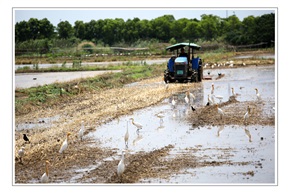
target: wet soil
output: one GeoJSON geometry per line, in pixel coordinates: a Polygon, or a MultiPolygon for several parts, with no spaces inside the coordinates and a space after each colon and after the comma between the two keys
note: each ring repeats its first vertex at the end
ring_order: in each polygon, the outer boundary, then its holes
{"type": "MultiPolygon", "coordinates": [[[[258,168],[262,168],[262,162],[254,160],[249,161],[241,159],[237,160],[231,159],[234,155],[235,147],[222,146],[216,147],[208,147],[201,145],[196,145],[179,150],[176,143],[172,142],[165,146],[147,151],[135,151],[130,148],[126,149],[125,159],[126,169],[121,178],[117,175],[116,170],[121,154],[122,147],[103,147],[101,140],[97,140],[90,134],[98,130],[101,125],[125,116],[132,116],[134,111],[159,104],[166,99],[170,102],[173,95],[185,93],[188,89],[194,92],[205,86],[201,83],[170,84],[166,86],[160,77],[150,79],[118,89],[113,89],[92,93],[86,93],[62,102],[57,106],[43,109],[39,108],[27,114],[15,118],[15,164],[14,180],[16,184],[33,184],[38,183],[41,176],[45,171],[45,161],[49,160],[51,164],[49,168],[50,184],[60,184],[87,183],[102,184],[127,183],[131,184],[140,183],[160,183],[170,181],[172,176],[185,175],[193,175],[188,171],[212,167],[214,168],[232,166],[237,167],[241,165],[258,168]],[[72,136],[68,140],[69,145],[63,156],[58,152],[67,132],[71,132],[72,136]],[[82,141],[77,138],[81,120],[85,120],[85,137],[82,141]],[[25,156],[20,160],[17,153],[21,146],[26,146],[25,156]],[[30,143],[25,142],[21,137],[24,132],[30,137],[30,143]]],[[[226,113],[222,119],[219,115],[214,105],[206,106],[205,96],[196,106],[196,110],[188,113],[183,120],[192,125],[188,132],[207,126],[239,125],[249,127],[253,125],[270,126],[274,128],[275,122],[275,113],[264,114],[264,109],[268,109],[268,100],[265,96],[261,101],[243,99],[241,96],[233,97],[229,94],[218,105],[226,113]],[[251,109],[251,116],[245,124],[243,117],[249,105],[251,109]]],[[[256,174],[253,168],[246,171],[235,170],[233,175],[240,175],[249,178],[256,174]]],[[[250,133],[245,130],[250,142],[250,133]]],[[[185,180],[176,180],[171,183],[177,183],[185,180]]],[[[231,77],[223,76],[220,80],[231,77]]],[[[245,151],[252,151],[248,147],[245,151]]],[[[116,140],[111,137],[111,141],[116,140]]]]}

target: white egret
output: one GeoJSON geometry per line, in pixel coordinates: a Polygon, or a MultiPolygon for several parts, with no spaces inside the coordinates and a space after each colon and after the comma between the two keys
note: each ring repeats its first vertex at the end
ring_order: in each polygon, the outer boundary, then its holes
{"type": "Polygon", "coordinates": [[[81,121],[81,127],[78,133],[78,136],[81,141],[83,140],[84,130],[84,121],[81,121]]]}
{"type": "Polygon", "coordinates": [[[260,94],[257,88],[255,88],[256,92],[257,100],[260,100],[261,98],[260,94]]]}
{"type": "Polygon", "coordinates": [[[25,148],[23,145],[18,152],[18,154],[21,164],[22,162],[22,157],[24,156],[25,152],[25,148]]]}
{"type": "Polygon", "coordinates": [[[234,88],[233,87],[231,88],[232,92],[232,96],[236,97],[236,95],[234,91],[234,88]]]}
{"type": "Polygon", "coordinates": [[[162,113],[164,112],[160,112],[154,115],[157,116],[159,119],[160,117],[160,122],[162,123],[163,122],[163,118],[166,116],[162,113]]]}
{"type": "Polygon", "coordinates": [[[223,96],[220,95],[216,95],[215,98],[219,99],[220,104],[222,102],[223,96]]]}
{"type": "Polygon", "coordinates": [[[247,111],[244,116],[244,123],[246,124],[250,114],[250,108],[248,105],[247,110],[247,111]]]}
{"type": "Polygon", "coordinates": [[[211,88],[211,94],[214,94],[214,83],[212,83],[211,88]]]}
{"type": "Polygon", "coordinates": [[[220,114],[221,119],[223,119],[224,113],[222,109],[218,107],[218,104],[216,104],[216,108],[218,112],[218,114],[220,114]]]}
{"type": "Polygon", "coordinates": [[[128,126],[128,120],[127,122],[127,127],[126,132],[124,138],[126,147],[128,148],[128,141],[129,137],[128,126]]]}
{"type": "Polygon", "coordinates": [[[124,164],[125,158],[125,154],[124,156],[125,151],[123,149],[122,153],[122,157],[118,164],[117,170],[117,174],[120,178],[121,177],[125,170],[125,162],[124,164]]]}
{"type": "Polygon", "coordinates": [[[45,172],[41,177],[40,181],[42,182],[40,183],[47,183],[49,180],[49,172],[48,168],[50,164],[51,163],[47,160],[45,163],[45,172]]]}
{"type": "Polygon", "coordinates": [[[171,103],[175,109],[176,102],[174,98],[174,96],[171,102],[171,103]]]}
{"type": "Polygon", "coordinates": [[[195,96],[193,93],[189,92],[189,96],[190,100],[195,100],[196,97],[195,96]]]}
{"type": "Polygon", "coordinates": [[[188,90],[185,95],[185,100],[186,104],[189,104],[190,102],[190,100],[188,96],[188,90]]]}
{"type": "Polygon", "coordinates": [[[137,133],[139,133],[139,130],[142,129],[143,126],[139,123],[138,122],[134,122],[134,118],[130,118],[131,121],[132,119],[132,124],[137,127],[137,133]]]}
{"type": "Polygon", "coordinates": [[[68,138],[71,134],[69,131],[66,136],[66,138],[62,144],[61,149],[60,147],[59,153],[62,153],[67,149],[68,145],[68,138]]]}
{"type": "Polygon", "coordinates": [[[212,104],[215,104],[215,95],[213,95],[215,94],[211,95],[212,104]]]}
{"type": "Polygon", "coordinates": [[[209,105],[213,105],[214,104],[210,96],[210,94],[208,94],[208,103],[209,105]]]}

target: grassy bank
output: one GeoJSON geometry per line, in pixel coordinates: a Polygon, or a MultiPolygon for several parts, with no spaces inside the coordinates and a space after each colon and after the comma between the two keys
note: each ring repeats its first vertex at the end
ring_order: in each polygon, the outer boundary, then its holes
{"type": "Polygon", "coordinates": [[[109,73],[91,78],[81,79],[76,80],[62,83],[57,83],[41,86],[24,89],[15,89],[15,111],[16,115],[19,115],[28,113],[34,109],[43,107],[48,106],[55,105],[68,98],[77,95],[84,93],[92,93],[96,91],[108,89],[113,88],[118,88],[130,83],[144,79],[153,77],[161,75],[164,69],[164,65],[142,65],[128,64],[117,68],[122,70],[122,72],[116,73],[109,73]]]}

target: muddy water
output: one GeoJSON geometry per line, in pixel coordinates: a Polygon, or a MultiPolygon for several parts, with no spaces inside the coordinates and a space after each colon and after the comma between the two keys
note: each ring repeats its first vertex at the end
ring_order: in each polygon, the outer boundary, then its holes
{"type": "Polygon", "coordinates": [[[17,73],[15,76],[15,88],[25,88],[41,86],[46,84],[50,84],[58,82],[64,82],[73,80],[78,79],[92,77],[106,73],[113,73],[120,72],[120,70],[114,70],[112,71],[91,71],[71,72],[61,72],[41,73],[17,73]]]}
{"type": "MultiPolygon", "coordinates": [[[[229,161],[234,164],[225,164],[218,166],[213,166],[194,168],[187,168],[173,175],[168,179],[143,179],[138,183],[167,183],[190,184],[207,183],[211,184],[244,183],[251,183],[272,184],[276,183],[276,152],[277,131],[274,126],[266,125],[222,125],[220,126],[208,125],[201,127],[193,127],[191,122],[186,121],[186,117],[194,113],[189,105],[184,102],[185,92],[181,93],[172,93],[177,99],[177,104],[174,108],[171,104],[172,97],[166,99],[158,105],[135,111],[130,115],[124,116],[112,121],[97,128],[95,132],[91,134],[103,147],[115,149],[125,149],[124,137],[127,126],[129,131],[129,139],[128,150],[130,155],[142,151],[146,152],[161,148],[170,144],[174,146],[169,155],[173,157],[181,153],[186,153],[188,149],[199,149],[194,153],[202,161],[229,161]],[[135,121],[142,124],[143,128],[137,133],[136,128],[129,119],[133,117],[135,121]],[[165,115],[162,120],[155,115],[161,112],[165,115]]],[[[207,102],[207,96],[211,91],[212,82],[215,87],[214,94],[223,96],[222,102],[226,102],[231,94],[231,88],[233,87],[238,96],[237,101],[252,101],[256,100],[256,93],[254,89],[258,88],[262,98],[265,103],[264,114],[268,115],[276,113],[273,107],[275,107],[275,82],[276,78],[274,65],[267,67],[252,67],[232,69],[219,69],[205,70],[204,73],[210,73],[214,79],[200,83],[199,88],[191,91],[196,97],[193,104],[196,108],[204,106],[207,102]],[[223,78],[218,79],[218,73],[226,74],[223,78]]],[[[215,102],[219,102],[217,98],[215,102]]]]}

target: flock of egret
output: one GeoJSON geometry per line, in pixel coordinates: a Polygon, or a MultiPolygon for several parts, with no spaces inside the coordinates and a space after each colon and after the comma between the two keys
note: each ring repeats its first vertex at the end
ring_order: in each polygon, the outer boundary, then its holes
{"type": "MultiPolygon", "coordinates": [[[[218,101],[221,102],[223,98],[223,96],[219,95],[214,96],[215,86],[214,88],[214,83],[212,83],[211,90],[211,94],[208,94],[208,101],[207,105],[215,105],[216,110],[217,108],[217,112],[220,116],[220,119],[223,119],[224,115],[224,112],[214,100],[214,97],[220,100],[218,101]]],[[[121,159],[119,162],[117,169],[117,173],[119,177],[121,177],[125,170],[125,163],[124,165],[125,159],[125,152],[123,149],[121,159]]],[[[185,103],[191,106],[191,108],[194,112],[196,110],[193,106],[192,104],[195,99],[195,97],[191,92],[187,91],[186,91],[184,99],[185,103]]],[[[139,130],[143,128],[143,125],[137,122],[135,122],[134,118],[130,118],[132,125],[133,125],[137,128],[136,132],[139,133],[139,130]]],[[[128,146],[129,133],[128,130],[128,126],[127,124],[126,132],[124,138],[125,144],[127,148],[128,146]]],[[[247,111],[244,116],[244,122],[246,123],[249,117],[250,112],[250,108],[248,105],[247,110],[247,111]]],[[[161,124],[163,121],[164,115],[163,111],[154,115],[160,119],[161,124]]],[[[171,103],[174,109],[175,107],[178,101],[176,101],[174,96],[173,95],[171,103]]],[[[258,101],[260,98],[260,93],[259,95],[258,90],[256,87],[256,94],[258,101]]],[[[232,89],[232,96],[236,96],[235,91],[234,93],[234,88],[230,88],[232,89]]]]}
{"type": "MultiPolygon", "coordinates": [[[[220,68],[218,67],[223,67],[227,66],[230,67],[234,67],[234,61],[230,60],[232,61],[228,61],[223,63],[215,63],[211,64],[207,63],[204,64],[203,68],[212,68],[212,69],[217,67],[220,68]]],[[[247,64],[243,63],[241,64],[244,66],[247,64]]]]}
{"type": "MultiPolygon", "coordinates": [[[[217,112],[220,116],[221,119],[223,119],[224,114],[223,110],[219,107],[218,103],[215,103],[214,98],[214,97],[220,100],[220,103],[223,98],[223,97],[219,95],[215,96],[214,93],[215,89],[214,84],[213,82],[211,86],[211,91],[208,95],[208,101],[207,105],[215,105],[217,112]]],[[[125,170],[125,150],[122,150],[122,155],[121,159],[118,164],[117,169],[117,174],[120,178],[121,177],[125,170]]],[[[192,104],[195,99],[195,96],[191,93],[192,92],[186,91],[184,100],[186,104],[190,105],[192,110],[194,111],[196,110],[193,106],[192,104]]],[[[41,183],[47,183],[49,180],[49,167],[50,163],[47,159],[47,161],[45,161],[45,172],[41,177],[40,179],[41,183]]],[[[67,131],[66,137],[61,146],[58,153],[62,154],[68,147],[68,140],[71,133],[67,131]]],[[[137,129],[136,131],[138,135],[140,130],[143,128],[143,125],[137,122],[135,122],[134,118],[130,118],[132,125],[134,125],[137,129]]],[[[81,121],[81,126],[78,135],[79,140],[83,141],[84,129],[84,121],[81,121]]],[[[127,121],[127,125],[126,132],[124,136],[124,139],[126,148],[128,148],[128,141],[129,137],[128,124],[129,121],[127,121]]],[[[20,159],[21,164],[22,162],[22,157],[24,156],[25,152],[25,147],[21,147],[19,151],[18,150],[18,155],[20,159]]],[[[246,124],[248,120],[250,113],[250,108],[251,107],[247,106],[247,110],[243,118],[244,118],[244,123],[246,124]]],[[[154,115],[160,119],[161,124],[163,122],[164,114],[165,113],[161,112],[154,115]]],[[[174,95],[171,102],[171,103],[174,109],[175,107],[177,102],[176,101],[174,95]]],[[[260,93],[259,93],[257,88],[255,88],[257,100],[261,99],[260,93]]],[[[31,143],[26,134],[23,134],[23,139],[27,142],[31,143]]],[[[232,96],[236,96],[235,91],[234,93],[234,88],[231,88],[232,92],[232,96]]]]}
{"type": "MultiPolygon", "coordinates": [[[[223,118],[225,114],[223,110],[219,107],[218,103],[215,102],[214,98],[219,99],[219,103],[221,103],[223,98],[223,96],[219,95],[215,95],[215,87],[214,83],[212,83],[210,93],[206,96],[208,96],[207,98],[208,102],[205,104],[208,106],[210,105],[215,106],[217,114],[221,115],[220,116],[220,119],[224,119],[223,118]]],[[[186,104],[190,104],[191,106],[192,111],[194,111],[197,109],[192,105],[192,101],[196,98],[195,97],[191,92],[187,91],[186,91],[184,100],[186,104]]],[[[243,116],[245,125],[247,123],[250,113],[250,108],[248,105],[245,115],[243,116]]],[[[259,101],[261,100],[261,97],[259,92],[257,88],[255,88],[256,94],[256,100],[259,101]]],[[[175,96],[172,97],[171,105],[172,105],[174,109],[178,101],[175,100],[175,96]]],[[[240,94],[236,94],[233,87],[231,88],[232,94],[231,96],[236,97],[240,94]]],[[[240,87],[240,89],[242,88],[244,87],[240,87]]]]}

